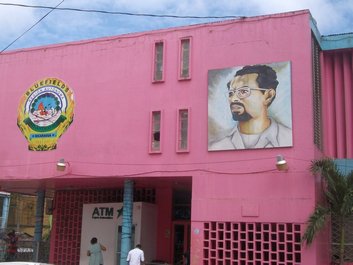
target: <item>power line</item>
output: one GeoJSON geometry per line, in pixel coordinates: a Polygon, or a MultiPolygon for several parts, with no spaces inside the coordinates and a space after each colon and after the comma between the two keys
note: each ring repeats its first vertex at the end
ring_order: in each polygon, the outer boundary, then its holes
{"type": "Polygon", "coordinates": [[[246,18],[243,16],[182,16],[176,15],[160,14],[137,13],[128,12],[110,11],[100,10],[86,9],[72,8],[68,8],[58,7],[65,1],[63,0],[59,4],[54,7],[45,6],[39,5],[29,5],[9,3],[0,3],[0,5],[5,6],[13,6],[26,8],[47,9],[51,10],[46,14],[27,30],[21,34],[21,35],[0,51],[0,55],[1,54],[16,42],[39,23],[54,10],[63,11],[85,12],[88,13],[98,13],[112,15],[119,15],[134,16],[149,17],[164,18],[187,19],[227,19],[242,18],[246,18]]]}
{"type": "Polygon", "coordinates": [[[161,14],[137,13],[130,12],[110,11],[100,10],[88,9],[70,8],[42,6],[40,5],[26,5],[22,4],[6,3],[0,3],[0,5],[12,6],[28,8],[47,9],[63,11],[85,12],[90,13],[97,13],[113,15],[117,15],[138,16],[152,17],[165,18],[190,19],[215,19],[244,18],[244,16],[189,16],[183,16],[177,15],[161,14]]]}
{"type": "Polygon", "coordinates": [[[24,32],[18,37],[8,45],[2,50],[1,49],[0,54],[4,52],[6,50],[18,40],[33,28],[38,24],[53,11],[60,5],[65,1],[63,0],[58,4],[58,5],[52,8],[51,9],[51,10],[40,19],[28,29],[24,32]]]}

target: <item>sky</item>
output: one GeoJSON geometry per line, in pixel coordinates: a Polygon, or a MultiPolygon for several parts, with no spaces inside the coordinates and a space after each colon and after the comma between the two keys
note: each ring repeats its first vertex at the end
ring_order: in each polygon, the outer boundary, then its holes
{"type": "Polygon", "coordinates": [[[0,52],[3,51],[76,41],[160,29],[218,21],[228,18],[178,18],[107,14],[94,12],[83,12],[37,8],[4,5],[5,3],[12,4],[55,7],[59,4],[59,8],[67,8],[139,14],[210,17],[224,17],[228,16],[243,17],[248,17],[308,9],[317,23],[317,27],[321,35],[327,35],[353,32],[353,0],[0,0],[0,52]]]}

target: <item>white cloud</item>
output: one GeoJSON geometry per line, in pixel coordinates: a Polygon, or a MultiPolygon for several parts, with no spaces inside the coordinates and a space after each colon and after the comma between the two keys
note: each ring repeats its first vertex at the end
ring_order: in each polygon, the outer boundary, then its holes
{"type": "Polygon", "coordinates": [[[0,6],[0,31],[3,39],[6,39],[16,37],[25,30],[29,28],[30,26],[34,24],[35,18],[34,10],[30,9],[14,7],[15,6],[0,6]]]}
{"type": "MultiPolygon", "coordinates": [[[[91,9],[122,12],[176,15],[183,16],[253,16],[285,12],[305,9],[309,9],[317,23],[319,30],[323,35],[347,32],[353,32],[353,1],[341,0],[224,0],[123,0],[116,1],[112,0],[66,0],[59,6],[82,9],[91,9]]],[[[115,15],[55,10],[10,48],[27,47],[84,39],[134,32],[148,31],[148,30],[207,22],[211,20],[161,18],[115,15]]],[[[33,25],[47,13],[49,9],[35,9],[0,5],[0,29],[1,35],[0,50],[33,25]]],[[[51,1],[35,0],[0,0],[0,4],[8,2],[30,5],[49,5],[54,6],[62,0],[51,1]]]]}
{"type": "Polygon", "coordinates": [[[253,15],[271,14],[291,11],[307,9],[309,10],[316,21],[319,29],[322,34],[341,33],[345,31],[353,31],[353,1],[339,0],[297,0],[293,1],[289,0],[269,0],[265,1],[261,0],[250,0],[230,1],[224,0],[219,4],[227,6],[231,10],[237,10],[240,12],[244,11],[244,15],[250,16],[253,15]],[[228,5],[227,2],[232,2],[233,4],[228,5]]]}

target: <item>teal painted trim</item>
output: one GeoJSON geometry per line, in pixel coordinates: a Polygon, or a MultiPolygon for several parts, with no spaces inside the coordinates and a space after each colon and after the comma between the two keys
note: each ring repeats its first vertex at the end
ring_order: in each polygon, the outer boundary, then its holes
{"type": "Polygon", "coordinates": [[[7,227],[8,216],[9,212],[10,204],[10,195],[7,195],[3,196],[3,207],[2,212],[1,227],[0,227],[4,232],[7,227]]]}
{"type": "Polygon", "coordinates": [[[353,48],[353,33],[346,33],[342,34],[339,34],[324,36],[321,37],[321,46],[322,50],[335,50],[342,49],[353,48]]]}
{"type": "Polygon", "coordinates": [[[33,254],[33,260],[34,262],[38,262],[39,250],[39,246],[42,239],[43,221],[44,212],[45,196],[45,191],[41,190],[37,192],[36,210],[35,219],[34,239],[33,246],[34,251],[33,254]]]}
{"type": "Polygon", "coordinates": [[[315,38],[318,42],[321,48],[321,35],[317,27],[317,24],[314,18],[311,15],[310,20],[310,26],[313,34],[315,38]]]}
{"type": "Polygon", "coordinates": [[[127,261],[126,261],[128,253],[131,249],[132,248],[131,243],[132,232],[133,212],[133,196],[134,184],[132,180],[125,180],[124,183],[123,207],[122,227],[121,242],[121,248],[120,265],[127,265],[127,261]]]}
{"type": "Polygon", "coordinates": [[[325,51],[344,49],[353,48],[353,32],[351,33],[346,33],[338,34],[323,36],[320,33],[317,27],[317,24],[314,18],[311,16],[310,22],[310,26],[313,34],[315,38],[318,42],[322,50],[325,51]]]}
{"type": "Polygon", "coordinates": [[[347,175],[352,171],[353,171],[353,159],[335,159],[334,161],[338,169],[342,174],[347,175]]]}

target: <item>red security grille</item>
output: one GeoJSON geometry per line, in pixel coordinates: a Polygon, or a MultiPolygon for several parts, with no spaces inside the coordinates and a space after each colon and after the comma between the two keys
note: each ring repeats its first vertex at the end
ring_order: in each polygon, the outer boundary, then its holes
{"type": "MultiPolygon", "coordinates": [[[[93,190],[71,191],[57,191],[55,195],[55,213],[54,217],[55,227],[55,246],[53,246],[53,263],[60,265],[75,265],[79,264],[80,254],[81,229],[82,221],[82,214],[83,204],[90,203],[98,203],[123,202],[123,189],[122,189],[108,190],[93,190]]],[[[155,203],[155,189],[134,189],[134,201],[138,201],[155,203]]]]}
{"type": "Polygon", "coordinates": [[[301,265],[301,225],[289,223],[284,224],[274,223],[241,223],[219,222],[204,223],[204,238],[203,255],[204,265],[301,265]]]}

